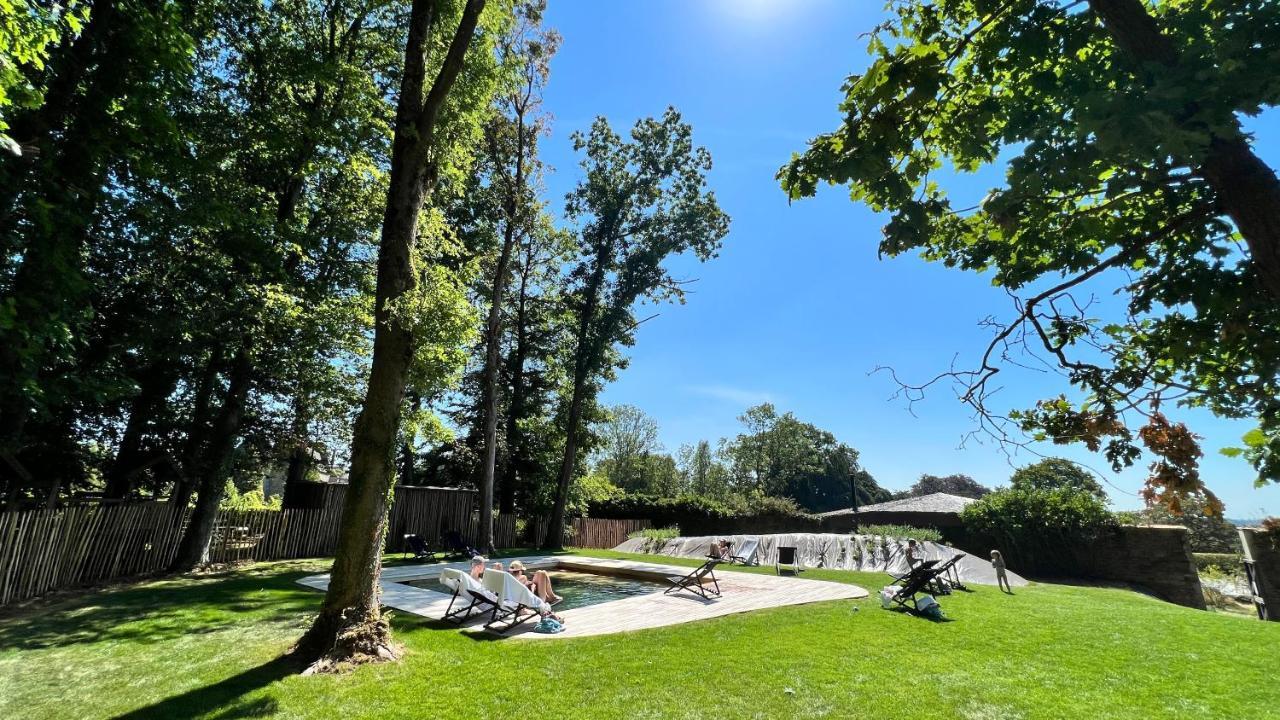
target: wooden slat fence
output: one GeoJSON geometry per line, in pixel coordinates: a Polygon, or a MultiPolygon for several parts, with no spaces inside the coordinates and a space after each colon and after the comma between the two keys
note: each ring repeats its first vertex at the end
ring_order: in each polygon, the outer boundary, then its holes
{"type": "Polygon", "coordinates": [[[457,530],[465,537],[474,539],[478,521],[476,505],[476,494],[472,491],[430,487],[398,486],[396,490],[396,496],[390,513],[386,544],[388,552],[401,552],[405,550],[403,538],[405,534],[414,534],[433,540],[440,537],[445,530],[457,530]]]}
{"type": "Polygon", "coordinates": [[[173,560],[186,516],[185,508],[180,514],[163,502],[124,505],[76,507],[0,514],[0,605],[37,596],[53,590],[160,571],[173,560]]]}
{"type": "MultiPolygon", "coordinates": [[[[51,591],[161,572],[173,561],[189,511],[172,508],[165,501],[128,504],[80,506],[58,509],[0,513],[0,605],[32,598],[51,591]]],[[[342,493],[332,492],[329,498],[338,500],[318,509],[220,511],[210,546],[211,562],[287,559],[330,556],[335,552],[341,513],[342,493]]],[[[466,538],[475,538],[478,521],[473,492],[434,488],[399,487],[390,513],[386,552],[400,552],[404,534],[412,532],[434,539],[445,529],[459,529],[466,538]]],[[[516,516],[499,514],[495,518],[495,542],[500,548],[517,545],[516,516]]]]}
{"type": "MultiPolygon", "coordinates": [[[[651,521],[643,519],[572,518],[566,531],[563,544],[567,547],[596,548],[612,548],[624,541],[630,533],[652,527],[651,521]]],[[[536,546],[541,546],[545,540],[549,521],[547,517],[538,517],[530,521],[529,541],[536,546]]]]}

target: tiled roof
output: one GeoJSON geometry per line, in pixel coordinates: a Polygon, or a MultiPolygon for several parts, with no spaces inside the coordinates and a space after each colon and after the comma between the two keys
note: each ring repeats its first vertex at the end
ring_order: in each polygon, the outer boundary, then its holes
{"type": "MultiPolygon", "coordinates": [[[[960,512],[975,499],[943,493],[934,493],[929,495],[899,499],[870,505],[858,507],[858,513],[875,512],[904,512],[927,513],[944,513],[951,514],[960,512]]],[[[821,514],[824,516],[850,515],[852,510],[844,509],[821,514]]]]}

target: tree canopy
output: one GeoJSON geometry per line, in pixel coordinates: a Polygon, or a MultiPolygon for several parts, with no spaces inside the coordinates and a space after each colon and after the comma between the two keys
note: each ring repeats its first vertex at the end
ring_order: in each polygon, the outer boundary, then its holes
{"type": "Polygon", "coordinates": [[[1092,494],[1105,502],[1107,495],[1102,486],[1091,472],[1068,460],[1053,457],[1016,469],[1010,479],[1011,487],[1017,489],[1040,490],[1050,490],[1060,488],[1068,488],[1092,494]]]}
{"type": "Polygon", "coordinates": [[[929,261],[987,274],[1014,299],[1013,317],[997,324],[991,345],[975,366],[911,386],[916,391],[939,382],[955,381],[960,399],[976,408],[986,430],[1009,442],[1079,442],[1104,453],[1117,470],[1137,461],[1144,449],[1154,457],[1144,496],[1175,509],[1190,496],[1203,495],[1211,511],[1219,507],[1197,472],[1201,451],[1192,430],[1164,418],[1161,405],[1174,402],[1260,423],[1239,451],[1255,464],[1260,482],[1280,479],[1280,321],[1280,180],[1253,152],[1238,120],[1280,101],[1280,82],[1270,70],[1280,58],[1280,5],[1263,2],[1218,3],[1129,0],[994,0],[930,3],[890,2],[891,19],[869,35],[870,66],[844,83],[840,127],[815,139],[778,174],[791,199],[813,195],[821,181],[850,186],[852,199],[889,214],[879,248],[887,256],[916,251],[929,261]],[[1055,396],[1009,415],[989,405],[994,376],[1022,351],[1037,353],[1058,369],[1079,397],[1055,396]],[[954,203],[940,180],[943,168],[966,173],[997,162],[1005,166],[1005,180],[977,202],[954,203]],[[1119,292],[1129,303],[1114,321],[1099,321],[1087,298],[1092,289],[1119,292]]]}
{"type": "Polygon", "coordinates": [[[923,473],[918,480],[907,490],[897,495],[899,497],[916,497],[936,493],[943,493],[976,499],[982,497],[991,492],[990,488],[983,486],[971,477],[963,474],[955,474],[944,476],[937,476],[923,473]]]}

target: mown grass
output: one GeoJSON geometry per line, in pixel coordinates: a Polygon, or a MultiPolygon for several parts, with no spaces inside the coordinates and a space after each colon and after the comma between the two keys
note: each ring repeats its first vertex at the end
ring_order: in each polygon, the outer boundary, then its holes
{"type": "Polygon", "coordinates": [[[1180,608],[1125,590],[1039,584],[1007,596],[986,587],[941,598],[950,622],[936,623],[880,609],[873,594],[887,579],[877,574],[813,570],[806,577],[859,584],[873,592],[872,598],[769,610],[660,629],[583,639],[531,642],[478,638],[443,625],[399,614],[393,626],[409,653],[399,664],[368,666],[343,676],[301,677],[284,652],[305,627],[321,596],[294,584],[296,578],[328,568],[324,561],[267,563],[218,576],[165,580],[66,598],[0,617],[0,717],[7,718],[460,718],[686,718],[879,717],[1031,718],[1270,717],[1280,705],[1274,669],[1280,665],[1280,626],[1180,608]]]}

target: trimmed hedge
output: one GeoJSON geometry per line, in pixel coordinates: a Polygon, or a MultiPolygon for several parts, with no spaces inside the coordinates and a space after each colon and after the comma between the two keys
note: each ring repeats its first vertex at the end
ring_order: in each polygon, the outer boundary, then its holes
{"type": "Polygon", "coordinates": [[[1198,570],[1204,572],[1207,568],[1214,566],[1227,573],[1235,573],[1242,572],[1242,555],[1235,553],[1207,553],[1193,552],[1192,556],[1198,570]]]}
{"type": "Polygon", "coordinates": [[[821,532],[821,523],[818,517],[803,512],[791,500],[783,498],[759,497],[736,499],[728,502],[702,496],[688,495],[673,497],[660,497],[641,495],[629,495],[591,503],[588,510],[589,517],[625,519],[648,519],[657,527],[678,526],[684,536],[786,532],[821,532]]]}

